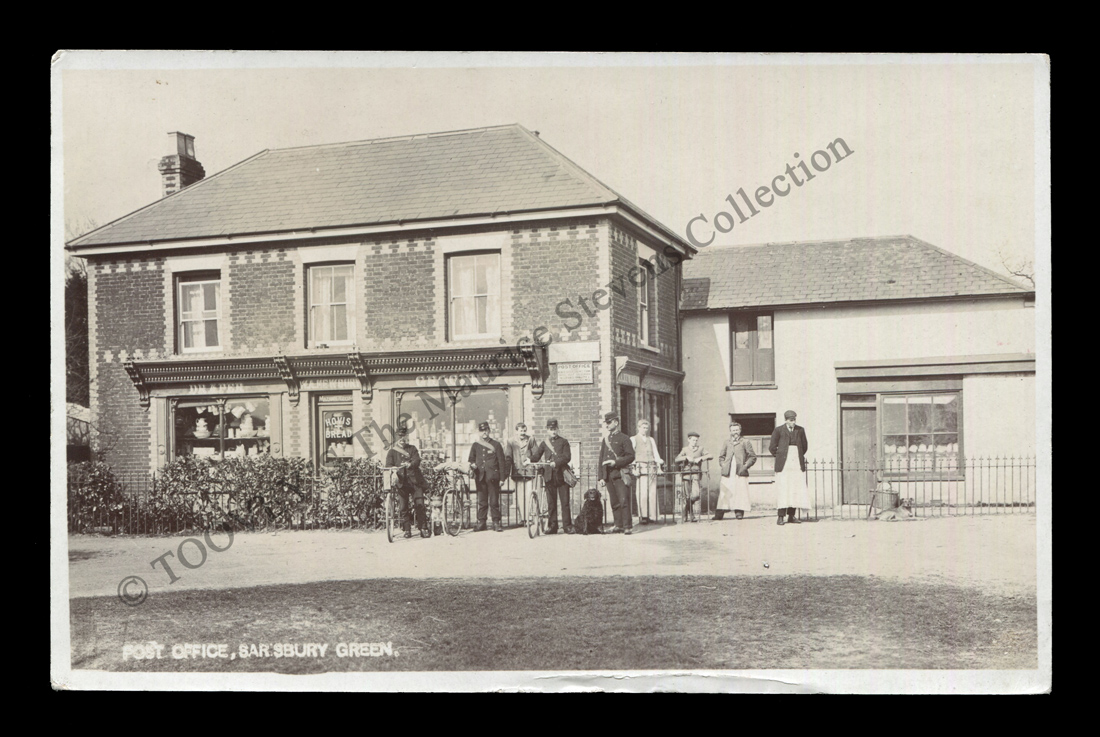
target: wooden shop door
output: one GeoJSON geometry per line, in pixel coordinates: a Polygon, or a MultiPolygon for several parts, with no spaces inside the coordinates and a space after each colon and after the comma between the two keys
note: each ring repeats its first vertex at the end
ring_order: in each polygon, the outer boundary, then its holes
{"type": "Polygon", "coordinates": [[[871,500],[871,491],[876,487],[877,433],[876,410],[875,406],[863,407],[842,407],[841,409],[842,497],[843,504],[869,504],[871,500]]]}

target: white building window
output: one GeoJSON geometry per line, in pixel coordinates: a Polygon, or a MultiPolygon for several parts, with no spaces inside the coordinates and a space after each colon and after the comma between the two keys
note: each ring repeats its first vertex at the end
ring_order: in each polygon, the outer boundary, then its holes
{"type": "Polygon", "coordinates": [[[220,350],[219,320],[221,316],[220,273],[205,273],[177,277],[178,350],[182,353],[220,350]]]}
{"type": "Polygon", "coordinates": [[[474,254],[450,256],[447,261],[448,275],[448,306],[450,333],[452,339],[499,337],[501,333],[500,292],[500,253],[480,253],[474,254]]]}
{"type": "Polygon", "coordinates": [[[352,319],[354,294],[353,281],[353,265],[335,265],[315,266],[309,267],[309,322],[310,330],[309,343],[311,347],[322,347],[330,345],[347,345],[353,342],[354,331],[352,319]]]}

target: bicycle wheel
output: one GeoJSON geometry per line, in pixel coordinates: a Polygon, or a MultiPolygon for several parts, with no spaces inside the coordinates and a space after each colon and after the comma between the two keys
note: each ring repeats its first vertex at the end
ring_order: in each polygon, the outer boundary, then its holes
{"type": "Polygon", "coordinates": [[[471,517],[471,510],[475,506],[471,498],[471,493],[468,485],[464,484],[459,491],[459,498],[461,502],[462,511],[461,522],[462,529],[474,527],[474,523],[471,517]]]}
{"type": "Polygon", "coordinates": [[[542,521],[537,493],[532,492],[528,503],[527,516],[527,525],[529,537],[533,539],[539,534],[542,521]]]}
{"type": "Polygon", "coordinates": [[[387,537],[391,544],[394,540],[394,527],[395,523],[394,502],[394,494],[392,491],[387,493],[384,506],[387,537]]]}
{"type": "Polygon", "coordinates": [[[446,492],[443,499],[443,523],[445,532],[449,535],[454,536],[458,535],[462,527],[462,521],[463,507],[462,502],[455,490],[451,489],[446,492]]]}
{"type": "MultiPolygon", "coordinates": [[[[548,526],[548,509],[545,503],[540,503],[538,518],[539,523],[538,525],[540,534],[546,534],[548,526]]],[[[545,495],[545,488],[544,493],[545,495]]]]}

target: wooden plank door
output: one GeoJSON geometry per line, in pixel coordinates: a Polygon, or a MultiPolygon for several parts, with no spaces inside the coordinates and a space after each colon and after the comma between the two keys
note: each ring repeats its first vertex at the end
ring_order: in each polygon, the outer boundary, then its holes
{"type": "Polygon", "coordinates": [[[876,485],[875,473],[877,454],[877,436],[876,409],[872,407],[841,407],[841,445],[843,469],[842,474],[842,499],[844,504],[870,504],[872,491],[876,485]]]}

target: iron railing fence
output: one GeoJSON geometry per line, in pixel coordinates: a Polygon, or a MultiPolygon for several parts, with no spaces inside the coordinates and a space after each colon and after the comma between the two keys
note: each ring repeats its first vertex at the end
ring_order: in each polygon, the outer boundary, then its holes
{"type": "Polygon", "coordinates": [[[815,504],[810,516],[836,519],[867,518],[876,512],[900,507],[902,516],[928,517],[935,516],[1033,513],[1036,505],[1036,457],[1024,456],[945,458],[917,457],[883,463],[816,460],[808,463],[807,480],[815,504]]]}
{"type": "MultiPolygon", "coordinates": [[[[339,483],[305,472],[265,488],[231,488],[234,482],[223,480],[192,491],[169,490],[157,474],[121,474],[107,480],[72,471],[83,464],[70,465],[67,512],[70,533],[153,535],[176,534],[198,530],[333,529],[372,530],[384,527],[382,473],[375,464],[360,474],[342,478],[339,483]]],[[[866,519],[886,509],[897,508],[899,515],[920,517],[1033,513],[1036,505],[1036,458],[1032,456],[960,459],[953,463],[917,461],[883,464],[812,459],[804,476],[814,507],[801,515],[810,519],[866,519]]],[[[630,487],[635,525],[644,517],[656,523],[682,523],[686,513],[684,473],[666,468],[634,468],[634,482],[630,487]]],[[[504,527],[526,526],[529,496],[537,487],[534,481],[506,481],[502,486],[500,505],[504,527]]],[[[578,483],[570,490],[569,521],[580,513],[587,489],[600,490],[605,525],[614,522],[610,496],[600,485],[598,466],[579,464],[573,467],[578,483]]],[[[712,461],[703,463],[699,498],[691,507],[699,520],[713,518],[719,494],[718,463],[712,461]]],[[[775,509],[772,477],[753,477],[750,489],[754,512],[775,509]]],[[[425,474],[432,494],[438,495],[453,483],[446,473],[429,469],[425,474]]],[[[473,480],[469,481],[469,519],[476,521],[478,501],[473,480]]],[[[546,500],[542,489],[539,503],[545,512],[546,500]]]]}

